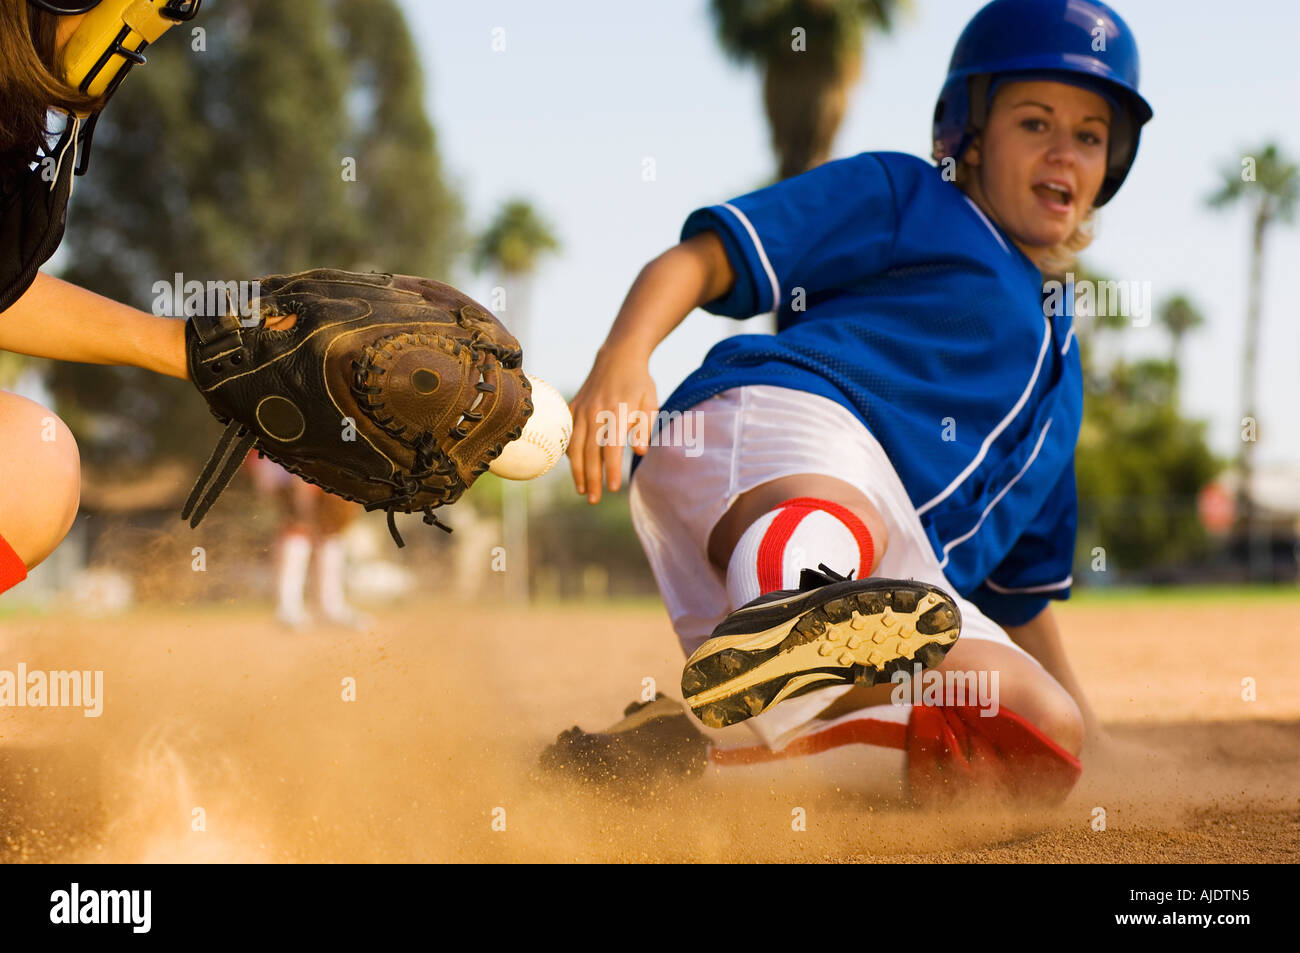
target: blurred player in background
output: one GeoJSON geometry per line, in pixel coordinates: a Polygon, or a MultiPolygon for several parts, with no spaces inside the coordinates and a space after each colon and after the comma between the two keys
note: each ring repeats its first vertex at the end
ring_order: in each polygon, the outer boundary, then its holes
{"type": "Polygon", "coordinates": [[[306,605],[309,571],[314,562],[314,592],[317,611],[321,619],[329,623],[357,629],[365,628],[371,621],[349,605],[346,596],[346,550],[344,533],[362,511],[360,506],[330,493],[292,474],[275,462],[251,452],[245,464],[260,495],[272,499],[280,518],[275,544],[275,581],[276,619],[288,627],[299,629],[309,626],[314,620],[306,605]]]}
{"type": "Polygon", "coordinates": [[[601,414],[655,414],[658,430],[635,433],[630,512],[688,661],[681,682],[687,706],[715,735],[709,739],[681,705],[665,697],[629,707],[622,721],[602,733],[565,732],[543,762],[587,777],[629,777],[802,758],[812,760],[853,749],[852,773],[921,802],[969,792],[1062,799],[1078,779],[1084,741],[1101,735],[1066,657],[1049,600],[1069,597],[1077,520],[1073,456],[1082,417],[1083,381],[1071,306],[1049,297],[1045,278],[1065,272],[1090,240],[1093,211],[1113,197],[1127,175],[1151,109],[1139,93],[1137,45],[1122,18],[1098,0],[993,0],[967,24],[957,43],[933,118],[933,164],[896,152],[862,153],[688,216],[678,245],[644,267],[572,405],[575,427],[569,452],[576,488],[593,502],[619,486],[624,438],[599,427],[601,414]],[[717,344],[660,409],[647,363],[652,350],[695,308],[740,318],[775,310],[777,335],[736,335],[717,344]],[[958,676],[921,703],[889,678],[915,665],[958,676]],[[678,413],[695,414],[696,447],[673,437],[678,413]],[[743,720],[762,744],[721,747],[743,720]]]}

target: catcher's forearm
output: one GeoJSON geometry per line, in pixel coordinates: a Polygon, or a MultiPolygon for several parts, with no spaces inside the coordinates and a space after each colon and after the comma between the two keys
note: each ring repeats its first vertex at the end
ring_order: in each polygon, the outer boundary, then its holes
{"type": "Polygon", "coordinates": [[[1095,735],[1101,728],[1070,665],[1061,640],[1059,628],[1050,604],[1031,621],[1021,626],[1005,626],[1006,630],[1014,642],[1036,659],[1066,690],[1076,702],[1084,719],[1085,729],[1089,736],[1095,735]]]}
{"type": "Polygon", "coordinates": [[[25,294],[0,316],[0,349],[36,357],[85,363],[137,366],[169,376],[188,380],[183,321],[142,312],[41,272],[25,294]]]}
{"type": "Polygon", "coordinates": [[[647,359],[657,346],[697,307],[726,293],[732,286],[735,276],[720,239],[711,232],[703,232],[665,252],[645,266],[630,289],[601,350],[634,353],[647,359]]]}

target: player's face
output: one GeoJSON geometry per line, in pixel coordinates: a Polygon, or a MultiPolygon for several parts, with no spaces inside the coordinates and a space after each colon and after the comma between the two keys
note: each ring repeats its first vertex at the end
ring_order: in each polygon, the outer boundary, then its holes
{"type": "Polygon", "coordinates": [[[1046,250],[1069,237],[1091,208],[1105,177],[1111,110],[1102,96],[1076,86],[1048,81],[1005,83],[996,94],[984,132],[966,154],[967,162],[978,167],[972,196],[1013,239],[1033,259],[1035,250],[1046,250]]]}

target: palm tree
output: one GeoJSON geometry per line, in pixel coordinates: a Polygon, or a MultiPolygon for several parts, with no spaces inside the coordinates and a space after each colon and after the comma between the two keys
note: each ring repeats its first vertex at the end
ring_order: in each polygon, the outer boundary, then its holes
{"type": "MultiPolygon", "coordinates": [[[[494,270],[498,275],[505,293],[504,306],[495,305],[504,322],[519,341],[524,351],[526,365],[528,350],[528,305],[532,278],[542,255],[559,249],[559,243],[549,226],[524,199],[512,199],[503,205],[489,226],[476,241],[473,253],[473,263],[476,270],[494,270]]],[[[507,482],[502,489],[503,528],[507,558],[506,586],[508,596],[520,603],[526,603],[529,598],[528,523],[527,483],[507,482]]]]}
{"type": "Polygon", "coordinates": [[[729,56],[741,63],[755,62],[764,75],[764,103],[781,179],[797,175],[826,161],[847,106],[849,90],[861,74],[865,33],[873,27],[889,32],[903,0],[711,0],[711,10],[720,45],[729,56]]]}
{"type": "Polygon", "coordinates": [[[502,207],[489,227],[480,237],[475,246],[474,261],[476,268],[495,267],[506,275],[517,276],[534,272],[539,257],[546,252],[558,250],[559,244],[548,226],[526,200],[516,198],[509,201],[502,207]]]}
{"type": "MultiPolygon", "coordinates": [[[[1241,404],[1243,417],[1256,421],[1257,370],[1264,247],[1269,228],[1276,222],[1292,223],[1300,197],[1300,174],[1295,163],[1282,154],[1275,143],[1268,143],[1239,166],[1228,167],[1223,172],[1219,190],[1206,200],[1211,208],[1221,208],[1245,203],[1252,214],[1252,240],[1245,336],[1243,351],[1241,404]]],[[[1243,439],[1239,461],[1238,513],[1244,518],[1251,538],[1251,574],[1256,577],[1263,569],[1262,540],[1251,492],[1255,441],[1243,439]]]]}
{"type": "Polygon", "coordinates": [[[1171,337],[1170,361],[1176,372],[1181,372],[1182,364],[1184,339],[1187,334],[1205,324],[1205,318],[1198,308],[1185,295],[1179,294],[1166,300],[1159,309],[1159,320],[1171,337]]]}

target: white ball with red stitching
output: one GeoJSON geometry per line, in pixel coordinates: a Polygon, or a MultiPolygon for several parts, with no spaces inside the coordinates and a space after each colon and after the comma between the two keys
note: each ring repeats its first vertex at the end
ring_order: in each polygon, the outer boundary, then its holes
{"type": "Polygon", "coordinates": [[[527,375],[531,385],[531,399],[534,409],[519,438],[507,444],[500,455],[490,463],[489,470],[500,477],[518,481],[535,479],[548,472],[565,453],[572,433],[572,418],[566,402],[558,390],[541,378],[527,375]]]}

